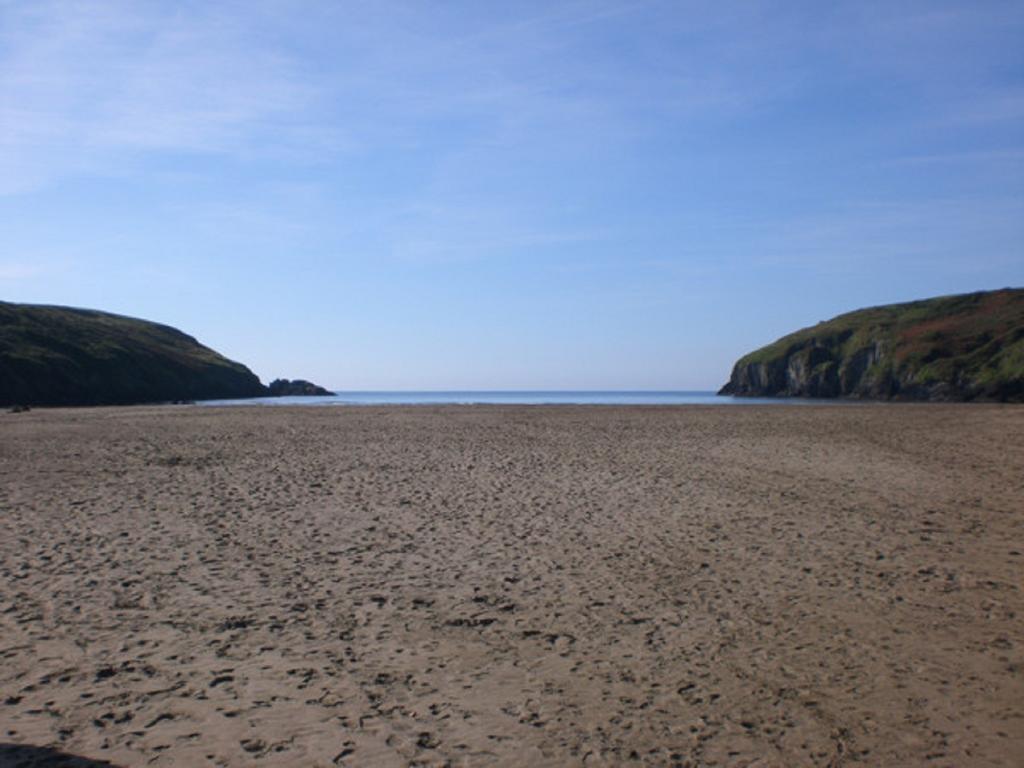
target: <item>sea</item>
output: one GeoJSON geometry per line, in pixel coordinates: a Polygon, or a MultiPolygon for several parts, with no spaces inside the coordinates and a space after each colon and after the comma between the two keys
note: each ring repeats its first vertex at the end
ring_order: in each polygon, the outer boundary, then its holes
{"type": "Polygon", "coordinates": [[[803,405],[830,401],[821,401],[799,398],[741,398],[719,395],[712,391],[691,391],[541,390],[493,390],[489,391],[338,391],[333,396],[275,397],[200,401],[198,405],[217,406],[252,405],[281,406],[369,406],[392,405],[441,405],[446,404],[469,405],[497,404],[510,405],[762,405],[803,405]]]}

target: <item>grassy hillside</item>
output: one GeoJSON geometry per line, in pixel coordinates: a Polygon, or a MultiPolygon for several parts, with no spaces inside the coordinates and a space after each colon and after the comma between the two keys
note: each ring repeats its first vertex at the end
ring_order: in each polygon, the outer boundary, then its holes
{"type": "Polygon", "coordinates": [[[176,329],[142,320],[91,310],[52,306],[0,303],[0,404],[57,405],[121,404],[175,400],[258,396],[266,392],[256,376],[244,366],[229,360],[176,329]]]}
{"type": "Polygon", "coordinates": [[[1024,289],[1003,290],[950,296],[854,311],[786,336],[739,359],[724,391],[741,395],[791,395],[869,397],[917,399],[998,399],[1019,400],[1024,398],[1024,289]]]}

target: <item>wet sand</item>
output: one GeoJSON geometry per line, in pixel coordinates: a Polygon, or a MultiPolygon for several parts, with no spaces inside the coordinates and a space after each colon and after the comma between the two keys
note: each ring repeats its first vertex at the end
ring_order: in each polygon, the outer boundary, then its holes
{"type": "Polygon", "coordinates": [[[1024,760],[1024,407],[889,405],[853,407],[650,407],[128,408],[0,414],[0,766],[66,753],[120,765],[353,765],[1012,766],[1024,760]]]}

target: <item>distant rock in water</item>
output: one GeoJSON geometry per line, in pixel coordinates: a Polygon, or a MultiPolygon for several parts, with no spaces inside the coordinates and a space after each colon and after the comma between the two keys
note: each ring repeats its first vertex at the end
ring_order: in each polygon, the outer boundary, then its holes
{"type": "Polygon", "coordinates": [[[1002,289],[871,308],[848,313],[794,333],[741,358],[735,365],[730,380],[718,394],[742,396],[796,397],[950,401],[979,400],[1024,402],[1024,289],[1002,289]]]}
{"type": "Polygon", "coordinates": [[[0,302],[0,406],[20,405],[31,406],[98,405],[256,397],[267,394],[267,390],[247,367],[224,357],[174,328],[138,319],[85,309],[0,302]]]}
{"type": "Polygon", "coordinates": [[[302,379],[289,380],[285,379],[276,379],[269,385],[268,389],[269,395],[274,397],[283,396],[332,396],[335,394],[324,388],[302,379]]]}

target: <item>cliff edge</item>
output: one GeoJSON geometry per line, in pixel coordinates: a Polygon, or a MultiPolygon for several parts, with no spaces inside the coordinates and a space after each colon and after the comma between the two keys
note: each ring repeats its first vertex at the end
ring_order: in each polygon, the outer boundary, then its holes
{"type": "Polygon", "coordinates": [[[748,396],[950,401],[980,400],[1024,402],[1024,289],[1007,289],[942,297],[855,311],[798,331],[741,358],[734,366],[729,382],[720,390],[720,394],[748,396]]]}

